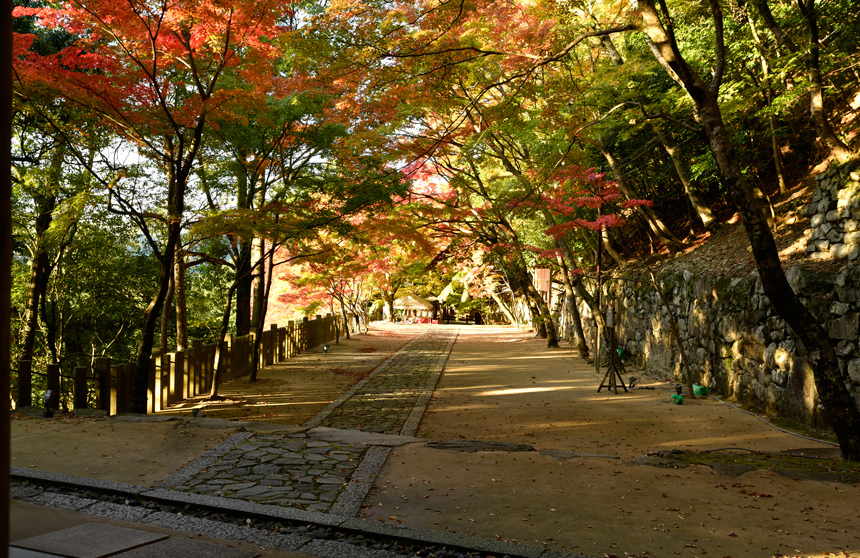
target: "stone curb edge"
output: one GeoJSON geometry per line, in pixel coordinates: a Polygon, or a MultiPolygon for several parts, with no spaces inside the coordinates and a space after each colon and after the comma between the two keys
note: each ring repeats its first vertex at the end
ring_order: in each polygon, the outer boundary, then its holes
{"type": "Polygon", "coordinates": [[[234,433],[216,446],[208,451],[162,481],[157,486],[163,488],[171,488],[186,483],[197,474],[213,464],[219,459],[238,445],[250,438],[254,436],[254,432],[245,431],[234,433]]]}
{"type": "Polygon", "coordinates": [[[250,516],[269,521],[287,521],[342,529],[364,535],[383,536],[411,543],[442,545],[509,556],[513,558],[582,558],[583,555],[548,550],[533,545],[485,539],[464,535],[376,523],[369,520],[351,518],[324,513],[260,504],[227,498],[200,495],[160,488],[153,488],[125,483],[80,477],[64,474],[10,467],[10,478],[18,480],[49,483],[70,488],[99,491],[119,496],[132,496],[146,498],[168,505],[183,506],[188,504],[218,511],[250,516]]]}

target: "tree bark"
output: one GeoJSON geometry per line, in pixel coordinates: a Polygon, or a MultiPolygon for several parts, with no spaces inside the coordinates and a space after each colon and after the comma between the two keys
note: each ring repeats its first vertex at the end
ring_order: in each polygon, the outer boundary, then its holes
{"type": "Polygon", "coordinates": [[[706,229],[710,229],[717,221],[717,220],[710,208],[701,196],[695,187],[692,182],[690,168],[679,147],[670,134],[666,133],[658,124],[652,124],[652,127],[658,140],[669,155],[672,160],[676,173],[684,188],[685,193],[700,220],[706,229]]]}
{"type": "MultiPolygon", "coordinates": [[[[773,101],[773,91],[772,87],[768,61],[765,55],[765,50],[756,28],[751,18],[749,22],[751,33],[759,51],[759,59],[762,70],[762,83],[760,86],[767,105],[768,109],[772,109],[773,101]]],[[[768,110],[768,126],[771,139],[771,147],[774,158],[774,164],[778,179],[780,194],[784,195],[788,194],[788,190],[783,169],[781,151],[776,133],[776,119],[773,110],[768,110]]]]}
{"type": "Polygon", "coordinates": [[[554,348],[559,347],[557,329],[550,310],[546,302],[539,292],[534,286],[527,271],[520,267],[517,272],[521,274],[520,281],[528,296],[533,302],[537,312],[539,331],[540,336],[547,338],[547,348],[554,348]]]}
{"type": "Polygon", "coordinates": [[[184,252],[177,254],[174,270],[174,285],[176,316],[176,343],[178,351],[184,351],[188,349],[188,328],[187,305],[186,276],[186,265],[184,252]]]}
{"type": "Polygon", "coordinates": [[[63,142],[56,146],[51,155],[51,161],[44,190],[48,192],[46,196],[40,191],[33,193],[33,201],[36,214],[34,237],[35,244],[32,257],[30,278],[22,337],[23,341],[23,355],[21,359],[32,360],[34,351],[39,312],[40,302],[46,292],[49,278],[52,270],[47,242],[46,234],[53,220],[53,213],[57,203],[57,197],[53,192],[57,191],[62,176],[66,147],[63,142]]]}
{"type": "MultiPolygon", "coordinates": [[[[846,386],[832,342],[824,328],[802,303],[789,285],[782,268],[776,244],[761,208],[742,172],[722,117],[716,94],[719,89],[719,79],[715,79],[709,88],[681,56],[677,44],[664,27],[653,0],[639,0],[643,21],[642,31],[646,33],[655,47],[653,51],[662,65],[677,75],[695,105],[707,135],[710,149],[718,166],[721,182],[743,217],[743,223],[748,236],[764,291],[779,316],[785,320],[807,349],[817,389],[846,459],[860,461],[860,412],[846,386]]],[[[723,59],[724,46],[722,42],[722,16],[717,0],[710,0],[717,36],[717,59],[723,59]]]]}
{"type": "Polygon", "coordinates": [[[771,12],[767,0],[752,0],[752,3],[756,8],[769,31],[774,35],[779,45],[784,46],[789,52],[793,53],[797,52],[798,48],[788,35],[782,29],[771,12]]]}
{"type": "MultiPolygon", "coordinates": [[[[254,307],[256,321],[255,328],[254,351],[254,356],[250,378],[251,383],[257,381],[257,373],[259,366],[259,358],[262,339],[268,307],[268,299],[271,288],[274,265],[274,258],[275,246],[273,242],[267,254],[263,251],[260,267],[264,269],[264,273],[258,277],[261,283],[265,281],[257,296],[254,307]],[[265,271],[266,261],[268,258],[268,269],[265,271]]],[[[265,249],[265,241],[261,239],[261,248],[265,249]]]]}
{"type": "Polygon", "coordinates": [[[604,251],[614,260],[616,264],[623,267],[626,262],[622,255],[617,252],[611,242],[608,229],[606,227],[602,227],[600,233],[600,240],[604,251]]]}
{"type": "Polygon", "coordinates": [[[796,0],[798,6],[806,21],[809,35],[809,51],[805,59],[807,66],[810,85],[810,116],[821,142],[837,160],[843,161],[847,160],[853,156],[851,149],[836,135],[828,121],[824,105],[823,84],[819,60],[820,54],[818,22],[814,0],[796,0]]]}
{"type": "Polygon", "coordinates": [[[256,238],[253,240],[251,260],[253,268],[252,273],[253,280],[252,295],[253,302],[252,303],[251,328],[256,330],[258,324],[261,320],[261,313],[266,285],[266,273],[264,257],[265,251],[265,240],[261,238],[256,238]]]}
{"type": "Polygon", "coordinates": [[[34,233],[35,246],[31,263],[30,277],[22,336],[23,344],[23,354],[21,358],[27,360],[33,360],[36,332],[38,328],[38,322],[40,302],[46,290],[49,277],[51,271],[50,260],[47,248],[45,235],[53,219],[53,211],[56,205],[56,196],[34,196],[34,201],[37,214],[34,233]]]}
{"type": "MultiPolygon", "coordinates": [[[[589,351],[586,343],[579,310],[573,287],[570,278],[569,268],[563,256],[559,255],[558,260],[562,274],[563,282],[569,317],[571,324],[571,337],[570,342],[577,348],[579,355],[583,360],[590,361],[589,351]]],[[[556,240],[554,243],[561,253],[560,241],[556,240]]]]}
{"type": "MultiPolygon", "coordinates": [[[[682,250],[686,247],[669,229],[656,214],[651,207],[643,206],[636,206],[636,211],[643,217],[654,235],[658,238],[658,240],[672,252],[678,252],[682,250]]],[[[626,178],[613,154],[603,146],[602,140],[600,143],[600,149],[609,164],[616,182],[621,192],[628,199],[633,200],[641,198],[632,186],[627,183],[626,178]]]]}
{"type": "Polygon", "coordinates": [[[506,317],[511,325],[516,325],[517,321],[515,317],[511,308],[503,301],[501,297],[496,291],[495,286],[495,282],[493,282],[488,290],[491,297],[497,304],[502,312],[506,317]]]}
{"type": "Polygon", "coordinates": [[[162,309],[161,317],[160,338],[160,354],[165,356],[169,351],[169,347],[168,342],[169,334],[170,314],[173,307],[173,303],[175,291],[175,279],[173,271],[171,269],[167,292],[162,309]]]}
{"type": "Polygon", "coordinates": [[[218,390],[220,386],[220,379],[223,366],[223,344],[229,329],[229,323],[232,310],[232,301],[239,282],[235,280],[228,291],[228,296],[222,318],[221,325],[216,343],[216,351],[214,359],[212,381],[209,398],[210,400],[218,398],[218,390]]]}
{"type": "MultiPolygon", "coordinates": [[[[252,273],[252,240],[246,239],[238,239],[236,246],[238,253],[236,260],[235,278],[238,282],[235,295],[235,323],[237,336],[249,335],[251,328],[251,314],[253,278],[252,273]]],[[[237,208],[251,209],[254,198],[254,192],[250,190],[250,186],[247,168],[240,162],[235,162],[232,166],[236,177],[237,197],[237,208]]],[[[245,154],[240,152],[240,158],[244,158],[245,154]]]]}
{"type": "Polygon", "coordinates": [[[167,171],[167,212],[166,239],[163,250],[157,255],[160,265],[159,279],[156,292],[145,310],[140,343],[138,349],[135,368],[132,378],[132,398],[131,413],[147,414],[147,404],[150,368],[155,335],[172,276],[175,255],[181,234],[187,184],[194,161],[204,130],[205,118],[201,118],[194,129],[191,138],[182,138],[191,141],[189,145],[170,136],[165,137],[164,145],[167,171]]]}
{"type": "Polygon", "coordinates": [[[339,300],[341,311],[342,316],[344,320],[344,335],[346,339],[350,339],[350,329],[349,318],[347,312],[346,307],[342,299],[339,300]]]}
{"type": "MultiPolygon", "coordinates": [[[[165,248],[159,259],[161,264],[158,284],[156,292],[144,312],[141,341],[138,347],[135,370],[132,380],[132,413],[146,414],[151,355],[155,337],[155,331],[161,317],[161,313],[167,294],[172,273],[173,258],[180,234],[181,226],[181,220],[171,220],[168,225],[167,238],[165,248]]],[[[175,191],[171,198],[176,199],[175,191]]]]}
{"type": "Polygon", "coordinates": [[[239,256],[236,265],[236,271],[235,276],[238,283],[235,296],[236,330],[238,336],[248,335],[251,330],[251,309],[252,289],[253,279],[251,271],[251,241],[240,240],[237,244],[239,256]]]}

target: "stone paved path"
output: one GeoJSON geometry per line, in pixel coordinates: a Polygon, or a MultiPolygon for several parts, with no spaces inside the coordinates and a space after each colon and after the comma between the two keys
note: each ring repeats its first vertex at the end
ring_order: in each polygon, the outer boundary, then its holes
{"type": "Polygon", "coordinates": [[[456,329],[449,326],[435,326],[412,342],[393,358],[383,363],[377,371],[363,382],[357,385],[340,399],[306,423],[307,427],[320,425],[333,428],[350,429],[389,434],[414,435],[418,425],[413,416],[417,406],[421,415],[439,376],[433,372],[441,372],[456,335],[456,329]]]}
{"type": "Polygon", "coordinates": [[[432,326],[385,361],[371,374],[303,425],[306,431],[291,433],[238,433],[164,481],[161,486],[201,494],[242,499],[260,503],[354,516],[392,447],[415,440],[406,437],[414,434],[456,338],[458,329],[450,326],[432,326]]]}

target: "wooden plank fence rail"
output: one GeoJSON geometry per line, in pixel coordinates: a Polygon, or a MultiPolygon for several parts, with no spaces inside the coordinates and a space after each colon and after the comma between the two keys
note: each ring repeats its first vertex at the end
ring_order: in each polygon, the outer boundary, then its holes
{"type": "MultiPolygon", "coordinates": [[[[207,344],[195,339],[188,350],[159,355],[157,350],[153,353],[148,383],[147,413],[159,413],[182,400],[209,393],[212,385],[216,344],[207,344]]],[[[134,363],[114,363],[110,357],[94,358],[91,370],[85,367],[76,367],[67,387],[63,390],[60,365],[50,364],[47,370],[47,389],[54,390],[53,409],[59,405],[61,391],[70,392],[73,409],[86,409],[92,406],[105,411],[110,415],[130,412],[134,363]]],[[[259,369],[276,364],[334,340],[338,333],[343,336],[348,324],[342,316],[318,316],[314,319],[288,322],[283,328],[274,323],[269,330],[263,331],[258,358],[259,369]]],[[[222,346],[223,369],[219,380],[221,384],[250,374],[254,357],[254,345],[255,333],[243,336],[227,335],[222,346]]],[[[19,360],[17,407],[31,406],[33,401],[32,374],[32,362],[19,360]]],[[[41,393],[36,401],[41,402],[41,393]]]]}

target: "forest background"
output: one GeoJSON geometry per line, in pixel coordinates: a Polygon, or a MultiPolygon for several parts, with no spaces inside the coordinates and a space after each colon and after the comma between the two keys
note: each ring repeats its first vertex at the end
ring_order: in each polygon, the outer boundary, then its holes
{"type": "Polygon", "coordinates": [[[354,314],[364,321],[405,291],[433,296],[450,309],[512,320],[518,300],[550,347],[566,336],[588,357],[575,303],[551,309],[532,281],[531,269],[549,267],[566,298],[596,308],[593,272],[602,251],[617,268],[643,256],[687,253],[728,227],[744,226],[765,291],[779,313],[815,354],[816,383],[847,458],[860,459],[860,412],[845,388],[829,336],[789,289],[774,238],[815,166],[850,160],[857,151],[860,14],[845,0],[654,2],[501,1],[315,2],[150,0],[45,2],[15,1],[13,143],[13,363],[23,358],[69,370],[103,356],[136,363],[133,408],[143,409],[152,350],[184,349],[192,338],[208,340],[262,331],[266,324],[324,312],[354,314]]]}

